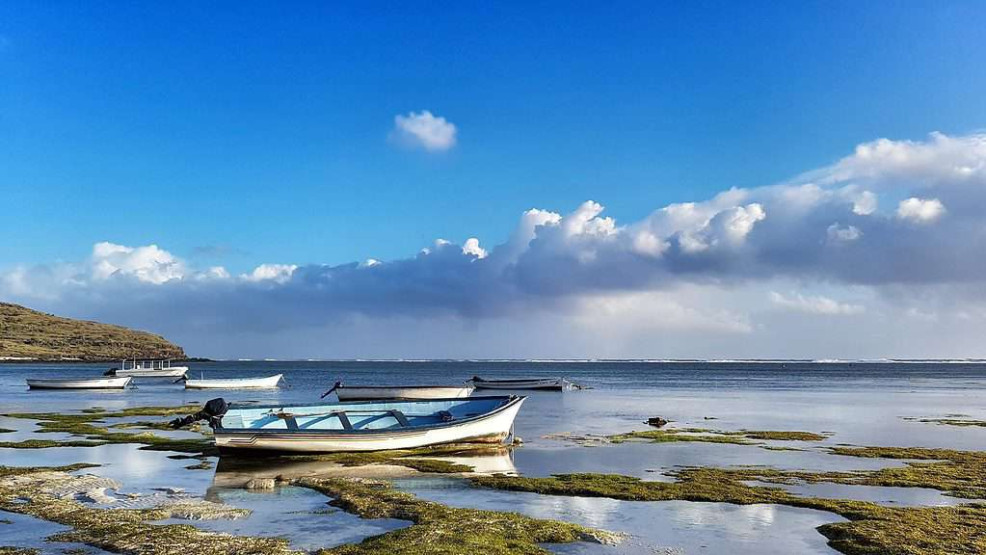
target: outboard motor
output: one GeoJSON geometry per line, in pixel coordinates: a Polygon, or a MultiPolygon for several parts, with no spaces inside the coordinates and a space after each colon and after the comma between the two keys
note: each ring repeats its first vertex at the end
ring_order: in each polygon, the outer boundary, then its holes
{"type": "Polygon", "coordinates": [[[194,414],[184,417],[174,419],[169,423],[172,428],[178,429],[189,425],[195,422],[203,420],[207,421],[209,426],[214,430],[221,427],[222,418],[228,410],[229,404],[222,398],[216,398],[207,402],[201,410],[194,414]]]}

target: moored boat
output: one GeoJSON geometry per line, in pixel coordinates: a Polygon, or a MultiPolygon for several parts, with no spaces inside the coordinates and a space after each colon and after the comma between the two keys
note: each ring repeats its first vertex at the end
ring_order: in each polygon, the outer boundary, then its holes
{"type": "Polygon", "coordinates": [[[230,407],[223,415],[214,432],[215,442],[221,453],[292,452],[312,453],[406,449],[452,443],[501,443],[511,436],[514,420],[525,398],[516,396],[491,396],[456,399],[420,400],[381,402],[344,402],[315,405],[230,407]]]}
{"type": "Polygon", "coordinates": [[[30,389],[52,389],[69,390],[92,389],[123,389],[132,382],[132,377],[97,377],[95,378],[42,379],[27,379],[26,382],[30,389]]]}
{"type": "Polygon", "coordinates": [[[104,375],[121,377],[126,376],[138,378],[177,378],[186,375],[189,369],[187,366],[172,366],[170,360],[146,361],[137,361],[135,358],[132,362],[126,360],[122,361],[120,368],[114,368],[107,371],[104,375]],[[128,361],[130,364],[128,368],[128,361]]]}
{"type": "Polygon", "coordinates": [[[474,376],[470,381],[475,388],[480,389],[515,390],[552,390],[561,391],[570,388],[571,384],[562,377],[548,378],[512,379],[504,380],[489,380],[474,376]]]}
{"type": "Polygon", "coordinates": [[[336,382],[338,383],[322,397],[335,390],[340,401],[363,400],[408,399],[441,399],[464,398],[472,394],[475,388],[469,385],[453,386],[442,386],[438,385],[424,386],[351,386],[336,382]]]}
{"type": "Polygon", "coordinates": [[[259,378],[214,379],[186,379],[184,385],[186,389],[267,389],[276,388],[282,379],[284,374],[277,374],[277,375],[259,378]]]}

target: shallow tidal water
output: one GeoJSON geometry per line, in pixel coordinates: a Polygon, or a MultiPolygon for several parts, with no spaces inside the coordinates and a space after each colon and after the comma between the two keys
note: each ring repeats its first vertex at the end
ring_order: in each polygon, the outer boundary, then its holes
{"type": "MultiPolygon", "coordinates": [[[[563,376],[590,389],[562,392],[530,392],[514,428],[525,443],[508,456],[473,459],[478,470],[537,476],[573,472],[619,473],[657,481],[675,467],[756,465],[817,471],[867,469],[902,464],[897,461],[834,456],[823,449],[837,444],[937,447],[972,450],[986,450],[986,428],[945,426],[905,419],[955,417],[986,420],[986,365],[959,364],[671,363],[587,362],[257,362],[191,363],[190,377],[256,377],[284,372],[288,386],[272,391],[187,391],[172,383],[137,382],[137,389],[120,392],[28,392],[24,378],[99,375],[108,365],[0,364],[0,412],[69,411],[96,406],[114,408],[198,403],[220,395],[228,400],[286,404],[312,402],[338,378],[349,384],[455,384],[472,377],[563,376]],[[676,426],[736,430],[794,430],[829,434],[822,442],[766,442],[771,445],[799,449],[774,451],[755,446],[702,443],[628,443],[587,447],[556,436],[562,433],[605,435],[648,428],[641,422],[652,415],[667,418],[676,426]]],[[[647,503],[477,490],[452,477],[398,478],[397,486],[425,498],[455,506],[515,511],[628,533],[630,537],[620,547],[579,544],[546,547],[560,553],[834,553],[814,527],[842,519],[830,513],[770,505],[740,506],[710,503],[670,502],[647,503]]],[[[168,488],[255,511],[252,516],[235,521],[194,522],[202,528],[254,535],[284,535],[298,548],[308,550],[362,539],[404,525],[398,521],[361,520],[326,506],[327,497],[293,487],[255,494],[231,486],[224,471],[184,469],[194,461],[168,459],[168,453],[141,451],[130,445],[108,445],[94,448],[0,449],[0,465],[26,466],[94,462],[105,466],[85,471],[113,478],[122,484],[121,492],[149,495],[168,488]]],[[[855,498],[902,506],[953,504],[955,500],[930,490],[817,484],[790,487],[805,495],[855,498]]],[[[0,417],[0,427],[17,431],[0,435],[0,442],[32,438],[65,439],[64,434],[34,434],[32,422],[0,417]]],[[[0,524],[3,545],[18,545],[29,526],[11,517],[12,524],[0,524]]],[[[299,469],[307,474],[320,472],[318,467],[299,469]]]]}

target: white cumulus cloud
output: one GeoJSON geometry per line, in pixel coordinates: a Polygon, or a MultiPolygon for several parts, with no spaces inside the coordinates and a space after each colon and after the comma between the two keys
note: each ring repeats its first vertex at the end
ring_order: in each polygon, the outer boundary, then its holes
{"type": "Polygon", "coordinates": [[[284,283],[291,279],[292,275],[299,266],[291,264],[262,264],[254,269],[250,274],[246,274],[242,276],[245,280],[254,282],[271,281],[277,283],[284,283]]]}
{"type": "Polygon", "coordinates": [[[912,197],[900,202],[896,214],[900,219],[916,223],[930,223],[935,221],[944,215],[946,211],[942,202],[937,199],[923,199],[912,197]]]}
{"type": "Polygon", "coordinates": [[[478,238],[468,238],[462,246],[462,253],[473,256],[479,259],[485,258],[488,254],[486,250],[480,246],[478,238]]]}
{"type": "Polygon", "coordinates": [[[457,137],[457,129],[455,125],[443,117],[433,115],[430,111],[424,110],[419,113],[411,112],[406,115],[397,115],[394,119],[394,126],[391,137],[398,142],[407,146],[421,147],[428,151],[443,151],[451,149],[456,143],[457,137]]]}
{"type": "MultiPolygon", "coordinates": [[[[903,338],[920,337],[906,311],[939,314],[941,325],[954,325],[954,341],[940,343],[941,349],[980,344],[967,320],[950,320],[951,313],[986,320],[986,223],[981,208],[986,204],[986,139],[981,135],[956,137],[934,134],[924,141],[877,140],[860,146],[842,160],[780,184],[751,188],[728,188],[708,198],[658,207],[637,221],[617,221],[599,202],[587,201],[566,211],[535,207],[522,213],[501,244],[481,245],[474,236],[457,245],[443,238],[404,258],[331,265],[262,264],[249,273],[232,275],[221,267],[200,269],[156,245],[130,246],[102,241],[76,262],[16,266],[0,272],[0,299],[149,328],[171,322],[180,334],[191,321],[203,331],[192,339],[242,333],[291,335],[288,331],[361,321],[470,322],[501,322],[504,330],[518,322],[567,317],[589,336],[602,327],[614,334],[634,334],[641,349],[653,343],[647,333],[716,333],[718,338],[767,334],[761,326],[773,326],[772,333],[844,334],[848,345],[858,340],[860,321],[895,329],[880,335],[889,355],[912,348],[903,338]],[[855,315],[845,319],[846,329],[826,329],[823,321],[802,314],[855,315]],[[606,315],[596,329],[586,323],[596,315],[606,315]],[[837,300],[859,298],[858,291],[867,290],[866,302],[837,300]],[[618,327],[621,313],[629,323],[618,327]],[[786,290],[814,292],[782,294],[786,290]]],[[[755,341],[731,343],[737,350],[752,349],[755,341]]],[[[802,340],[800,349],[817,348],[802,340]]]]}
{"type": "Polygon", "coordinates": [[[132,247],[106,242],[101,242],[94,245],[91,258],[93,278],[103,280],[116,276],[131,276],[141,281],[158,284],[173,280],[181,280],[186,272],[184,263],[168,252],[155,245],[132,247]]]}

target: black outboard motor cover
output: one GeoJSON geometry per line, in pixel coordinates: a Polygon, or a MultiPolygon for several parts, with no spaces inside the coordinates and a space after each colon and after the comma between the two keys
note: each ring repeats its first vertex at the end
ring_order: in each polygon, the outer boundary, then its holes
{"type": "Polygon", "coordinates": [[[221,427],[222,418],[228,410],[229,404],[222,398],[217,398],[209,401],[204,405],[203,409],[192,415],[175,419],[170,422],[170,426],[176,429],[184,427],[201,420],[206,420],[211,428],[214,430],[221,427]]]}

